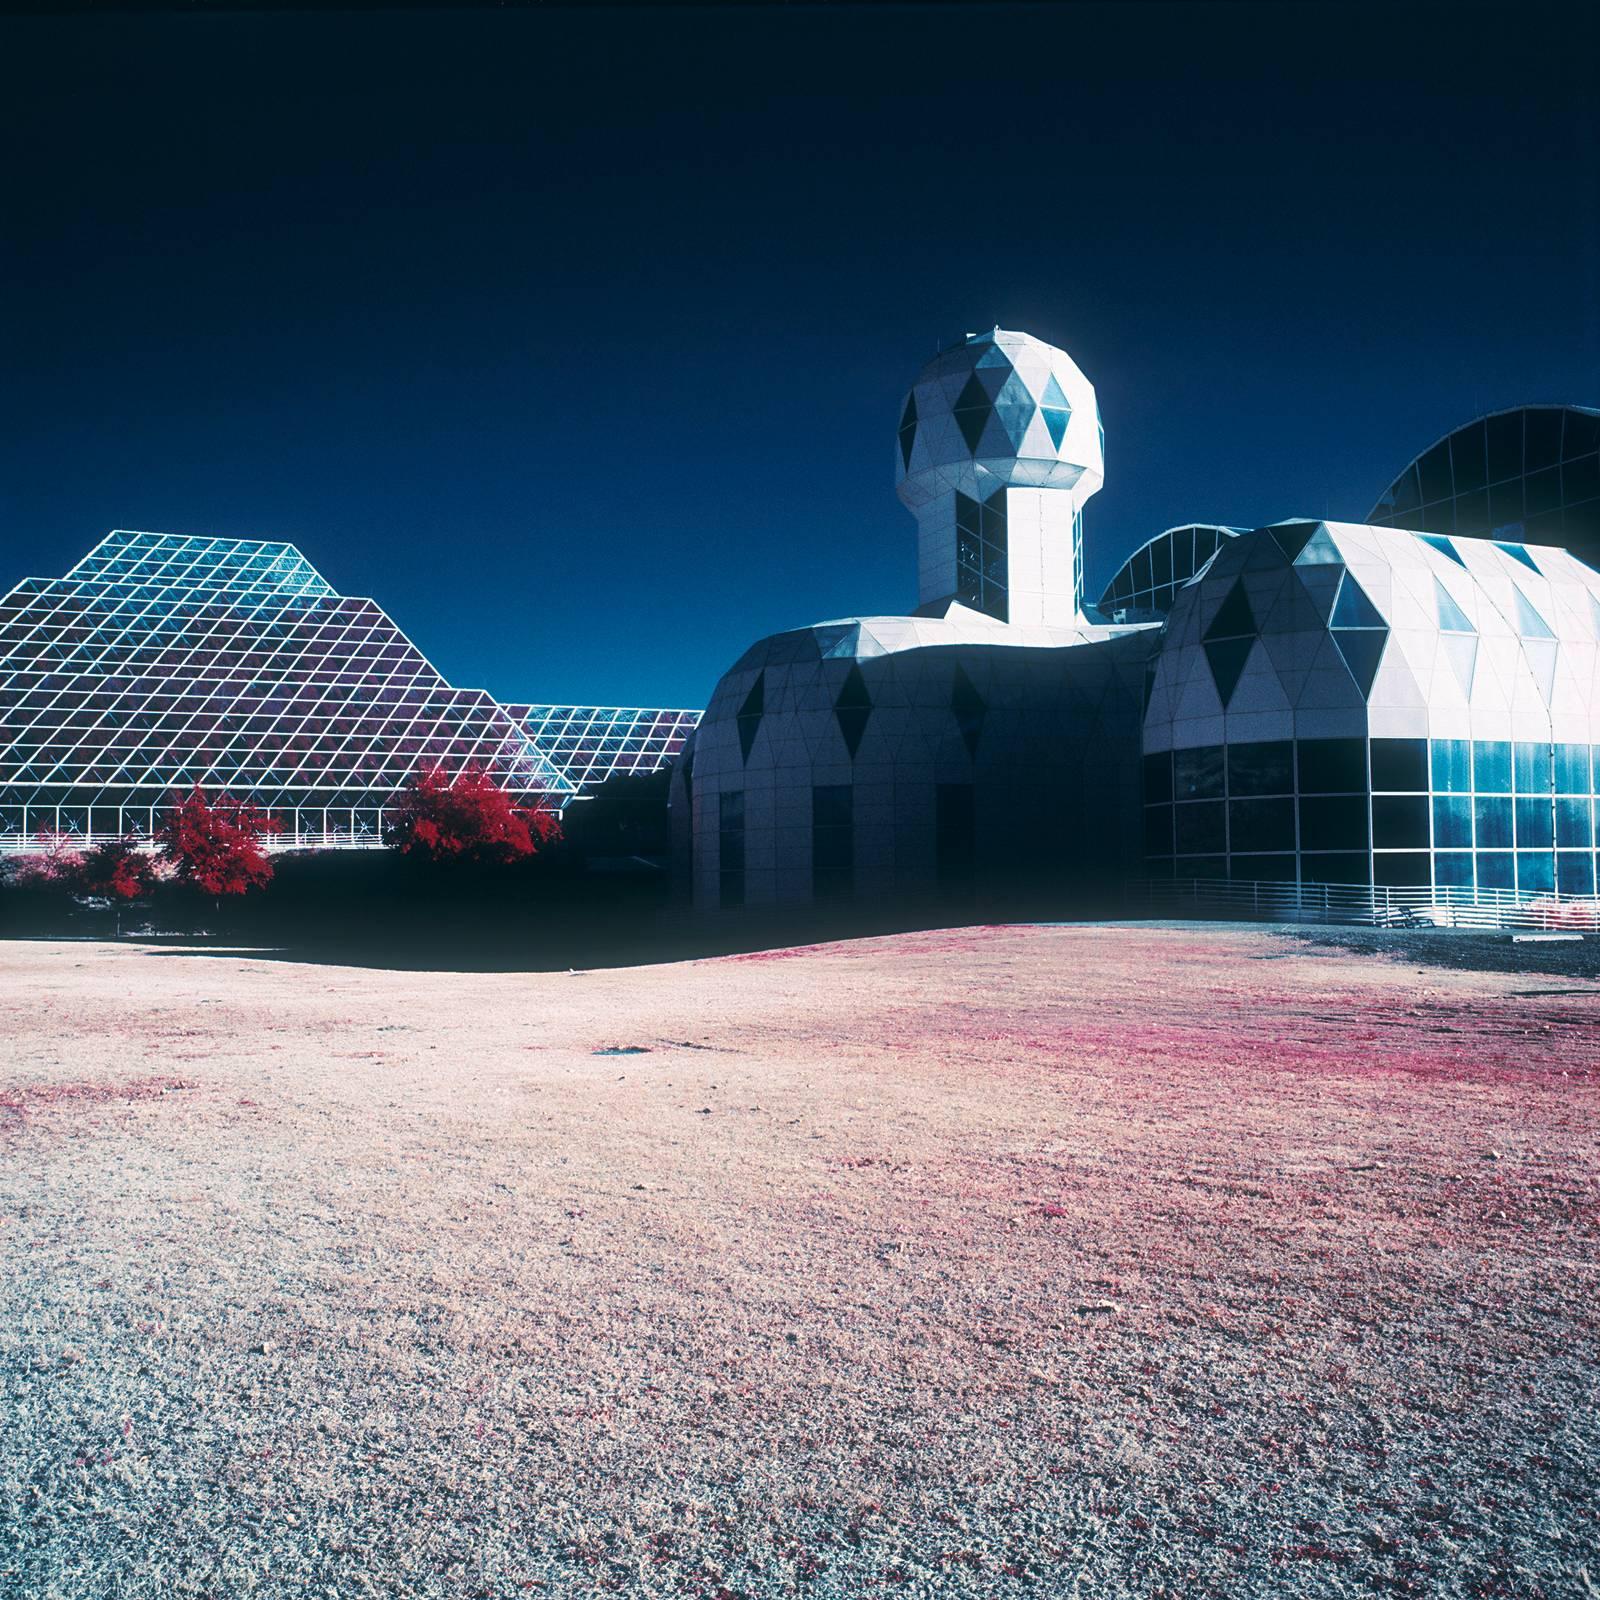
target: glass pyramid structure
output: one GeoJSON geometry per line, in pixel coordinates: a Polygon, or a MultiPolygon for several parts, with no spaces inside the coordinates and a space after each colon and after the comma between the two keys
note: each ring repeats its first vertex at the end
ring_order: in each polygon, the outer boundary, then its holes
{"type": "Polygon", "coordinates": [[[0,601],[0,840],[13,846],[61,834],[83,838],[149,832],[176,795],[195,786],[251,799],[280,817],[284,844],[351,845],[381,841],[384,809],[420,771],[482,769],[522,805],[560,806],[620,765],[632,770],[669,761],[694,719],[693,713],[503,706],[484,691],[454,688],[372,600],[340,596],[292,544],[120,531],[110,534],[61,579],[26,578],[0,601]]]}

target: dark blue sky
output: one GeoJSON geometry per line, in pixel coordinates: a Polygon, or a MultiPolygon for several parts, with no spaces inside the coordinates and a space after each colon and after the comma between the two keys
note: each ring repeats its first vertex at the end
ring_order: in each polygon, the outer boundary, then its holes
{"type": "Polygon", "coordinates": [[[696,705],[753,636],[825,617],[914,603],[914,526],[892,495],[892,449],[901,393],[936,346],[999,321],[1063,345],[1097,385],[1107,432],[1107,485],[1085,513],[1091,594],[1135,542],[1184,519],[1257,523],[1299,513],[1360,518],[1406,459],[1472,413],[1535,398],[1600,402],[1600,170],[1591,88],[1600,30],[1578,7],[1112,7],[637,10],[19,19],[0,20],[0,582],[61,571],[112,526],[293,540],[346,593],[374,595],[454,682],[517,698],[696,705]]]}

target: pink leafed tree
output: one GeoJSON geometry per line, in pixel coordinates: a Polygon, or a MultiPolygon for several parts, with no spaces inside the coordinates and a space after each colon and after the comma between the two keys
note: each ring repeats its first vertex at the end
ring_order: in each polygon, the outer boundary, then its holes
{"type": "Polygon", "coordinates": [[[21,855],[9,864],[7,882],[19,889],[75,892],[81,884],[84,862],[83,856],[70,836],[59,834],[40,834],[38,841],[42,847],[38,852],[21,855]]]}
{"type": "Polygon", "coordinates": [[[269,882],[274,872],[264,844],[265,838],[281,831],[283,825],[251,802],[235,798],[225,793],[209,799],[198,786],[175,806],[157,834],[160,857],[170,866],[176,880],[216,897],[242,895],[269,882]]]}
{"type": "Polygon", "coordinates": [[[437,767],[418,775],[402,793],[392,812],[386,831],[387,841],[400,852],[436,862],[507,864],[527,858],[560,837],[560,818],[553,810],[520,808],[480,769],[468,769],[452,780],[437,767]]]}

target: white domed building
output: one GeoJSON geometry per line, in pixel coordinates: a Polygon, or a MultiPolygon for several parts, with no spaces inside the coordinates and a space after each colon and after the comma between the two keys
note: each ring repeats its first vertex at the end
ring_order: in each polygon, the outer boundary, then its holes
{"type": "Polygon", "coordinates": [[[906,616],[842,618],[775,635],[755,643],[721,678],[699,727],[676,765],[672,791],[675,855],[698,906],[796,904],[820,897],[891,898],[1114,879],[1140,851],[1139,724],[1153,629],[1099,625],[1082,614],[1082,506],[1103,482],[1103,437],[1093,387],[1068,355],[1026,334],[994,329],[941,352],[921,373],[902,405],[896,459],[898,495],[918,519],[918,608],[906,616]],[[1095,783],[1082,782],[1087,751],[1098,750],[1095,783]]]}
{"type": "MultiPolygon", "coordinates": [[[[1296,519],[1254,529],[1184,523],[1135,551],[1092,613],[1083,607],[1082,508],[1104,481],[1104,438],[1092,384],[1062,350],[999,328],[943,351],[921,372],[901,408],[896,457],[897,492],[918,523],[918,604],[910,615],[819,622],[758,641],[724,674],[674,769],[671,797],[676,864],[699,907],[794,904],[836,895],[862,901],[1110,887],[1131,877],[1413,889],[1452,899],[1595,895],[1600,834],[1600,572],[1558,547],[1401,528],[1296,519]]],[[[1574,468],[1574,504],[1589,480],[1574,468]]]]}

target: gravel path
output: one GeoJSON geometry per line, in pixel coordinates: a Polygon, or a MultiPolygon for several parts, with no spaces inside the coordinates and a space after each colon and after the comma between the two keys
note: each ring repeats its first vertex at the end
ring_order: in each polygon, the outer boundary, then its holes
{"type": "Polygon", "coordinates": [[[1416,964],[1258,929],[1125,926],[965,929],[648,968],[544,975],[389,972],[112,945],[0,943],[0,1596],[560,1596],[1578,1596],[1597,1589],[1600,983],[1416,964]]]}

